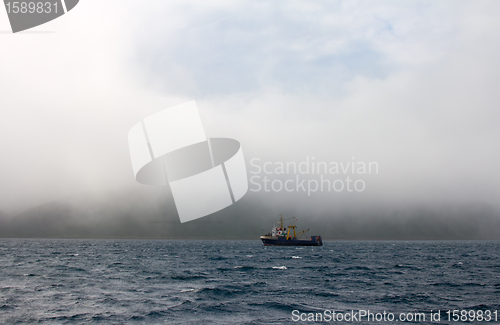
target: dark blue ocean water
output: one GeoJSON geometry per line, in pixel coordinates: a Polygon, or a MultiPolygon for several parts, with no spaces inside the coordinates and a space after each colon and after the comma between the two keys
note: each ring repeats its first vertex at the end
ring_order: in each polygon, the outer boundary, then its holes
{"type": "Polygon", "coordinates": [[[395,314],[441,310],[441,322],[431,322],[429,317],[418,324],[447,324],[445,311],[454,309],[479,311],[500,310],[500,242],[348,242],[326,241],[322,247],[265,247],[258,241],[116,240],[39,240],[1,239],[0,244],[0,323],[11,324],[24,323],[85,324],[91,323],[114,324],[272,324],[293,323],[292,312],[296,310],[301,313],[322,313],[325,309],[340,312],[367,310],[374,312],[391,312],[395,314]]]}

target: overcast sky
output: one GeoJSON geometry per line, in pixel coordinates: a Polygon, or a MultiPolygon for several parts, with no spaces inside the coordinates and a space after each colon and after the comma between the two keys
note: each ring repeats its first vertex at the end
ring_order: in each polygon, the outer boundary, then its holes
{"type": "Polygon", "coordinates": [[[63,197],[85,192],[104,193],[127,190],[140,191],[143,186],[135,182],[128,151],[127,131],[142,118],[167,107],[189,100],[196,100],[208,136],[233,138],[240,141],[248,164],[253,157],[264,161],[303,161],[308,156],[320,161],[377,161],[380,174],[367,176],[364,193],[324,193],[309,197],[303,193],[248,193],[243,200],[254,198],[325,209],[331,206],[449,204],[481,202],[498,208],[500,176],[500,62],[500,3],[496,1],[199,1],[167,1],[81,0],[77,7],[62,17],[23,33],[11,34],[6,11],[0,9],[0,210],[11,215],[63,197]]]}

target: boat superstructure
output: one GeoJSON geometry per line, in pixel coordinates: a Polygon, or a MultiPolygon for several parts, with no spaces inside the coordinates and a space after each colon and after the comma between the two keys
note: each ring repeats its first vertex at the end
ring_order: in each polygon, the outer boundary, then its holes
{"type": "Polygon", "coordinates": [[[322,246],[322,241],[321,236],[312,236],[308,239],[299,239],[298,237],[310,230],[309,229],[296,233],[296,227],[295,223],[288,226],[288,228],[284,226],[284,219],[281,213],[280,218],[278,225],[273,227],[270,233],[262,236],[260,238],[265,246],[322,246]]]}

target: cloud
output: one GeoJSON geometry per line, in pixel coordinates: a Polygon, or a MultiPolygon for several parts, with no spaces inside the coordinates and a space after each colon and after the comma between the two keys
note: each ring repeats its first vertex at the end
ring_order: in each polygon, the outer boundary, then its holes
{"type": "MultiPolygon", "coordinates": [[[[398,206],[444,202],[483,202],[497,207],[500,157],[496,145],[500,137],[498,104],[500,38],[498,16],[500,8],[496,2],[364,2],[338,1],[329,3],[288,1],[278,2],[157,2],[139,6],[135,2],[117,1],[106,3],[83,2],[69,14],[42,27],[58,31],[51,34],[0,35],[6,50],[0,52],[0,111],[0,146],[3,152],[0,158],[0,209],[13,213],[66,196],[88,191],[107,197],[109,191],[136,188],[129,160],[126,135],[130,127],[143,117],[183,101],[197,99],[207,136],[238,138],[248,160],[254,157],[275,161],[301,161],[307,156],[326,161],[348,161],[352,159],[380,162],[380,174],[370,179],[365,194],[355,197],[304,196],[284,193],[249,194],[276,206],[289,205],[293,208],[327,210],[339,205],[348,208],[375,205],[398,206]]],[[[6,19],[0,17],[1,26],[6,26],[6,19]]]]}
{"type": "Polygon", "coordinates": [[[138,38],[137,59],[139,65],[150,72],[161,83],[164,91],[194,95],[198,97],[231,95],[236,92],[245,92],[265,89],[271,86],[288,91],[342,93],[345,83],[359,76],[382,79],[402,68],[436,61],[448,55],[464,24],[462,15],[468,8],[462,3],[451,2],[443,3],[348,2],[338,1],[327,3],[290,1],[269,3],[265,2],[246,1],[230,5],[201,5],[189,2],[183,3],[156,4],[141,21],[140,31],[133,34],[138,38]]]}

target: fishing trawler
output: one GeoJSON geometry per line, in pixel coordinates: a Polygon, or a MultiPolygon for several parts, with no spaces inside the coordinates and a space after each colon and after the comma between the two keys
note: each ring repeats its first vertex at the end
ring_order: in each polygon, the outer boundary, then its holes
{"type": "Polygon", "coordinates": [[[284,219],[281,213],[280,220],[278,226],[275,225],[272,229],[270,233],[262,236],[260,238],[265,246],[322,246],[322,241],[321,236],[311,236],[310,239],[298,239],[298,237],[310,230],[309,229],[296,233],[296,228],[295,224],[289,225],[287,230],[283,223],[284,219]],[[293,232],[293,237],[292,234],[292,230],[293,232]]]}

